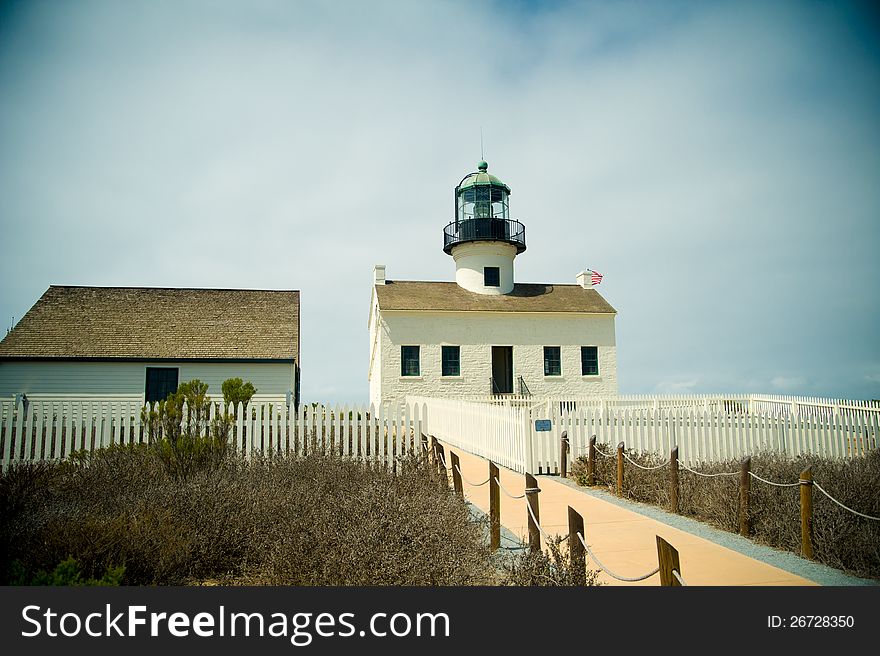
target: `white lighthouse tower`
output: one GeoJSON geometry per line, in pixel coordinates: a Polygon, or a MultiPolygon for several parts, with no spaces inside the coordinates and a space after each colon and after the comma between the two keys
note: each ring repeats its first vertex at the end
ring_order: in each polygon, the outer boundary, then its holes
{"type": "Polygon", "coordinates": [[[488,165],[484,160],[478,163],[478,171],[467,174],[455,188],[455,219],[444,228],[444,251],[453,257],[456,265],[456,283],[463,288],[479,294],[492,295],[509,294],[514,288],[514,258],[526,249],[524,224],[509,217],[509,202],[510,188],[499,179],[487,173],[488,165]]]}

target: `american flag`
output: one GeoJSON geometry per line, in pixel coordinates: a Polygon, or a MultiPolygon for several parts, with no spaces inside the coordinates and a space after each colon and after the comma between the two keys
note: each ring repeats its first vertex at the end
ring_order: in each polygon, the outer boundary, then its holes
{"type": "Polygon", "coordinates": [[[587,269],[591,272],[591,282],[593,286],[598,285],[602,281],[603,275],[595,271],[587,269]]]}

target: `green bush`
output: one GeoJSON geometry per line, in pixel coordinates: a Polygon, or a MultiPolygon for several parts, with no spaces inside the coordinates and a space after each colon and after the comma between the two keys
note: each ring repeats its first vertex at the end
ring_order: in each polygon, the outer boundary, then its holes
{"type": "Polygon", "coordinates": [[[13,561],[11,585],[34,586],[120,586],[124,574],[125,566],[109,567],[100,579],[90,578],[84,578],[77,560],[71,556],[61,562],[50,572],[42,570],[32,573],[28,573],[19,561],[13,561]]]}
{"type": "Polygon", "coordinates": [[[241,403],[246,407],[257,390],[250,382],[243,382],[241,378],[231,378],[226,380],[222,384],[222,391],[224,402],[227,408],[232,402],[237,412],[238,404],[241,403]]]}
{"type": "Polygon", "coordinates": [[[217,467],[226,456],[233,418],[224,411],[218,412],[214,419],[210,420],[211,398],[207,394],[208,385],[197,379],[179,384],[178,390],[154,407],[143,407],[140,418],[147,428],[148,440],[153,446],[167,471],[179,479],[186,479],[199,469],[217,467]]]}

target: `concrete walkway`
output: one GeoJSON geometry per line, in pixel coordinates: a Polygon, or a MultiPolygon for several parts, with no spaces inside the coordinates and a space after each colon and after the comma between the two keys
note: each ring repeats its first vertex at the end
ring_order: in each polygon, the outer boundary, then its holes
{"type": "MultiPolygon", "coordinates": [[[[814,582],[737,552],[721,545],[632,511],[549,477],[539,477],[539,512],[541,525],[549,535],[568,535],[567,507],[572,507],[584,517],[587,544],[607,568],[624,577],[637,577],[657,567],[656,535],[660,536],[679,551],[682,576],[688,585],[740,586],[744,585],[787,586],[817,585],[814,582]]],[[[511,499],[501,490],[501,524],[515,535],[528,540],[526,499],[511,499]]],[[[450,450],[458,455],[463,478],[474,483],[481,483],[488,478],[488,461],[444,443],[450,467],[450,450]]],[[[474,488],[465,481],[463,486],[466,499],[485,512],[489,512],[489,484],[474,488]]],[[[524,493],[524,475],[500,467],[500,484],[515,497],[524,493]]],[[[659,585],[659,574],[639,583],[620,582],[601,571],[599,580],[606,585],[659,585]]],[[[588,566],[591,570],[600,568],[588,557],[588,566]]]]}

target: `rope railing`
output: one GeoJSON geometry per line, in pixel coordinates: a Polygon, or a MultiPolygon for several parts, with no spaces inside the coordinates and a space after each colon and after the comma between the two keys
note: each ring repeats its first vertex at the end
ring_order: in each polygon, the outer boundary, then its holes
{"type": "MultiPolygon", "coordinates": [[[[816,481],[812,477],[809,468],[802,473],[797,482],[789,483],[769,480],[751,471],[750,458],[743,459],[740,470],[732,472],[700,472],[686,465],[678,456],[678,447],[673,448],[670,461],[653,467],[648,467],[636,462],[623,451],[623,443],[618,448],[618,458],[622,455],[629,462],[642,470],[653,471],[665,466],[674,459],[678,466],[670,472],[670,505],[672,512],[679,513],[679,483],[678,468],[704,478],[731,477],[740,477],[739,532],[748,537],[750,533],[749,508],[749,490],[748,483],[749,477],[771,486],[779,488],[796,488],[801,487],[802,491],[800,502],[802,543],[800,552],[805,558],[813,559],[813,553],[811,524],[813,516],[812,494],[803,494],[803,486],[815,487],[834,504],[853,515],[871,521],[880,521],[880,517],[867,514],[854,509],[835,498],[816,481]]],[[[618,496],[622,487],[622,460],[618,462],[618,496]]],[[[597,448],[594,450],[606,458],[614,457],[597,448]]],[[[682,585],[686,585],[678,573],[674,572],[682,585]]]]}
{"type": "MultiPolygon", "coordinates": [[[[625,459],[635,466],[643,470],[651,471],[660,469],[669,465],[671,461],[667,460],[667,461],[659,465],[651,467],[642,465],[632,459],[624,451],[623,455],[625,459]]],[[[607,458],[615,458],[617,454],[606,454],[596,446],[594,451],[607,458]]]]}
{"type": "Polygon", "coordinates": [[[495,476],[495,481],[499,487],[506,495],[512,499],[523,499],[526,495],[524,494],[516,496],[512,494],[501,484],[499,479],[495,476]]]}
{"type": "Polygon", "coordinates": [[[848,507],[833,497],[823,488],[817,482],[813,481],[814,486],[833,502],[842,508],[852,513],[867,519],[875,521],[880,521],[880,517],[876,517],[864,514],[848,507]]]}
{"type": "Polygon", "coordinates": [[[447,466],[445,459],[445,458],[442,453],[443,452],[438,452],[438,456],[442,464],[443,468],[447,470],[448,471],[452,471],[451,467],[447,466]]]}
{"type": "Polygon", "coordinates": [[[587,544],[582,534],[578,531],[577,536],[585,550],[597,565],[611,577],[624,582],[637,582],[645,580],[657,574],[660,570],[659,566],[650,572],[640,576],[634,577],[625,577],[618,574],[607,568],[596,556],[587,544]]]}
{"type": "MultiPolygon", "coordinates": [[[[438,453],[438,458],[445,468],[452,470],[471,486],[479,487],[493,481],[506,496],[515,500],[524,499],[531,495],[541,492],[532,476],[526,474],[526,487],[523,494],[517,495],[511,493],[501,482],[499,476],[493,476],[490,467],[490,478],[478,484],[469,480],[464,477],[460,468],[455,461],[451,468],[446,465],[445,454],[438,453]]],[[[576,534],[586,552],[599,568],[611,577],[622,582],[636,583],[647,579],[659,573],[661,569],[660,565],[648,572],[639,576],[629,577],[619,574],[608,568],[589,547],[581,531],[576,534]]],[[[530,534],[535,528],[548,545],[558,545],[570,540],[574,530],[571,526],[571,518],[569,529],[572,533],[562,536],[551,536],[538,519],[536,509],[529,500],[526,504],[526,508],[530,522],[530,534]]],[[[519,550],[525,547],[507,547],[500,544],[504,536],[498,535],[493,537],[495,548],[500,548],[506,550],[519,550]]],[[[681,585],[686,585],[679,572],[673,570],[672,573],[681,585]]],[[[532,550],[538,548],[535,541],[536,537],[533,533],[530,541],[532,550]]],[[[667,466],[668,462],[660,466],[667,466]]],[[[661,563],[663,558],[661,553],[661,563]]]]}
{"type": "Polygon", "coordinates": [[[650,471],[656,470],[660,469],[669,465],[671,461],[667,461],[657,466],[652,467],[644,466],[632,460],[624,451],[623,455],[625,459],[635,466],[643,470],[650,471]]]}
{"type": "MultiPolygon", "coordinates": [[[[596,434],[591,435],[589,440],[584,443],[578,445],[577,450],[580,452],[585,451],[589,451],[590,441],[598,437],[596,434]]],[[[565,439],[568,441],[568,438],[565,439]]]]}
{"type": "Polygon", "coordinates": [[[696,471],[692,469],[685,465],[680,458],[678,460],[679,466],[687,471],[699,476],[705,477],[734,476],[739,475],[739,472],[729,472],[711,473],[707,473],[696,471]]]}
{"type": "MultiPolygon", "coordinates": [[[[767,480],[750,471],[748,472],[753,478],[770,485],[780,487],[796,487],[802,484],[810,483],[814,486],[834,503],[844,509],[854,514],[873,521],[880,521],[880,517],[875,517],[862,513],[851,508],[842,503],[829,494],[819,483],[813,480],[800,480],[796,483],[781,483],[767,480]]],[[[685,465],[679,459],[679,465],[686,470],[698,475],[706,477],[723,476],[734,476],[739,475],[739,472],[728,472],[709,474],[698,472],[691,469],[685,465]]]]}
{"type": "Polygon", "coordinates": [[[527,503],[526,505],[528,512],[539,531],[544,537],[546,541],[552,541],[552,539],[541,526],[536,517],[532,509],[530,504],[527,503]]]}
{"type": "Polygon", "coordinates": [[[759,476],[753,472],[749,471],[750,476],[758,480],[767,484],[779,487],[796,487],[800,485],[800,482],[794,483],[779,483],[767,480],[759,476]]]}
{"type": "Polygon", "coordinates": [[[473,487],[480,487],[490,482],[492,477],[487,478],[486,480],[481,483],[477,484],[472,482],[465,477],[458,466],[455,466],[455,469],[461,477],[464,482],[473,487]]]}
{"type": "MultiPolygon", "coordinates": [[[[748,474],[757,480],[769,485],[779,487],[797,487],[802,484],[809,483],[813,485],[830,500],[840,507],[856,515],[872,521],[880,521],[880,517],[872,516],[852,509],[833,497],[816,481],[799,480],[795,483],[785,483],[775,482],[764,478],[749,470],[748,474]]],[[[678,461],[679,467],[698,476],[708,478],[740,475],[740,472],[725,472],[707,473],[697,471],[689,467],[679,458],[678,461]]],[[[624,452],[623,456],[629,462],[642,470],[651,471],[667,466],[671,461],[652,467],[647,467],[636,462],[624,452]]],[[[607,458],[614,458],[616,454],[607,454],[596,446],[595,452],[607,458]]]]}
{"type": "MultiPolygon", "coordinates": [[[[656,471],[669,465],[676,461],[677,467],[673,468],[670,480],[673,487],[671,502],[673,512],[678,513],[678,481],[677,472],[679,468],[701,477],[707,478],[741,476],[741,494],[745,494],[740,510],[740,531],[744,536],[749,534],[748,509],[748,488],[747,483],[749,476],[773,487],[790,488],[805,485],[814,486],[835,505],[859,517],[872,521],[880,521],[880,517],[873,516],[851,508],[835,498],[810,476],[809,467],[795,483],[787,483],[772,481],[755,474],[749,467],[749,458],[743,459],[741,471],[731,472],[700,472],[686,465],[678,455],[678,447],[673,448],[670,460],[653,466],[639,464],[623,451],[622,444],[618,446],[617,454],[608,454],[595,446],[595,442],[591,440],[595,452],[609,459],[622,456],[631,464],[644,471],[656,471]]],[[[502,485],[499,476],[493,476],[490,467],[490,477],[480,483],[475,483],[465,478],[457,462],[450,468],[446,462],[445,454],[438,452],[438,458],[444,468],[455,473],[472,487],[480,487],[494,480],[500,490],[508,497],[515,500],[526,498],[531,493],[539,492],[538,487],[527,487],[524,494],[514,495],[502,485]]],[[[606,567],[588,545],[582,533],[576,533],[586,552],[603,571],[614,579],[625,582],[641,582],[660,572],[660,566],[640,576],[632,577],[623,576],[606,567]]],[[[554,539],[541,525],[531,504],[527,503],[526,508],[531,521],[530,533],[535,530],[549,543],[567,541],[567,537],[554,539]]],[[[801,494],[801,522],[810,522],[812,515],[812,507],[809,494],[801,494]]],[[[802,553],[807,558],[813,557],[811,536],[802,529],[803,540],[802,553]]],[[[661,578],[667,585],[672,575],[681,587],[688,585],[678,570],[666,570],[671,574],[661,578]]],[[[537,535],[532,533],[530,539],[532,550],[536,548],[537,535]]],[[[536,486],[534,480],[527,473],[527,485],[536,486]]],[[[499,547],[499,536],[493,534],[495,548],[499,547]]],[[[562,442],[570,447],[570,441],[563,437],[562,442]]],[[[619,477],[623,467],[617,471],[619,477]]]]}

